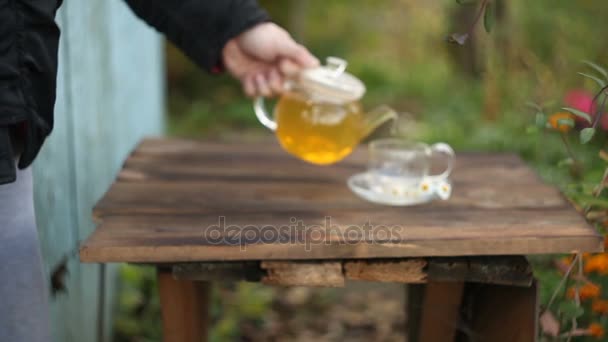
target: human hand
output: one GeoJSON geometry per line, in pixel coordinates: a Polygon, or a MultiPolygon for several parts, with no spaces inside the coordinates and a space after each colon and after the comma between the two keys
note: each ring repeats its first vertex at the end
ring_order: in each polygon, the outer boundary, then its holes
{"type": "Polygon", "coordinates": [[[223,49],[223,59],[224,65],[229,73],[241,82],[245,94],[250,97],[261,96],[269,97],[282,93],[285,78],[293,75],[305,68],[319,66],[319,61],[307,49],[293,40],[287,31],[272,23],[262,23],[239,35],[228,42],[223,49]]]}

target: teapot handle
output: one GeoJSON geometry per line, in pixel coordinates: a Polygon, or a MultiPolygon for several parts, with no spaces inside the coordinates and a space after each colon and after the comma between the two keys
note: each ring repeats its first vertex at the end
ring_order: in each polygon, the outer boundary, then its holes
{"type": "Polygon", "coordinates": [[[266,109],[263,97],[257,97],[254,101],[254,110],[257,118],[260,122],[262,124],[266,127],[273,131],[277,130],[277,125],[275,121],[271,119],[266,109]]]}

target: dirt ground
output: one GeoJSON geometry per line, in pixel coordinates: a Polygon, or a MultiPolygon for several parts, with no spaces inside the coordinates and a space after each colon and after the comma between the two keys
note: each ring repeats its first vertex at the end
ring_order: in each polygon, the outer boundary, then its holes
{"type": "Polygon", "coordinates": [[[318,342],[333,341],[405,341],[405,290],[402,284],[382,284],[362,282],[349,282],[346,287],[337,289],[296,287],[292,288],[274,288],[275,293],[270,312],[265,315],[263,328],[248,326],[240,327],[244,341],[314,341],[318,342]]]}

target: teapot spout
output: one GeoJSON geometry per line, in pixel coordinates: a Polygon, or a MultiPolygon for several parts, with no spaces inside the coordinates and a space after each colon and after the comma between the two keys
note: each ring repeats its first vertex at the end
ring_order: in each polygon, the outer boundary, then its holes
{"type": "Polygon", "coordinates": [[[385,105],[383,105],[365,114],[365,118],[363,130],[361,139],[365,138],[375,131],[379,127],[383,124],[390,120],[396,121],[398,117],[397,113],[391,108],[385,105]]]}

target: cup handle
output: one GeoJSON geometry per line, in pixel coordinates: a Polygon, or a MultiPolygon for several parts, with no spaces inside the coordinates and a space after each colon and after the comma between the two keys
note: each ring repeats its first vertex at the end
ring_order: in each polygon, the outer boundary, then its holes
{"type": "Polygon", "coordinates": [[[452,171],[454,163],[455,157],[455,153],[453,149],[448,144],[444,143],[437,143],[431,146],[432,154],[443,154],[446,160],[447,166],[444,172],[440,174],[436,175],[429,175],[428,177],[432,180],[437,181],[441,181],[445,179],[449,176],[452,171]]]}
{"type": "Polygon", "coordinates": [[[254,101],[254,111],[258,120],[266,127],[273,131],[277,130],[277,125],[275,121],[271,119],[265,107],[264,98],[262,97],[257,97],[254,101]]]}

